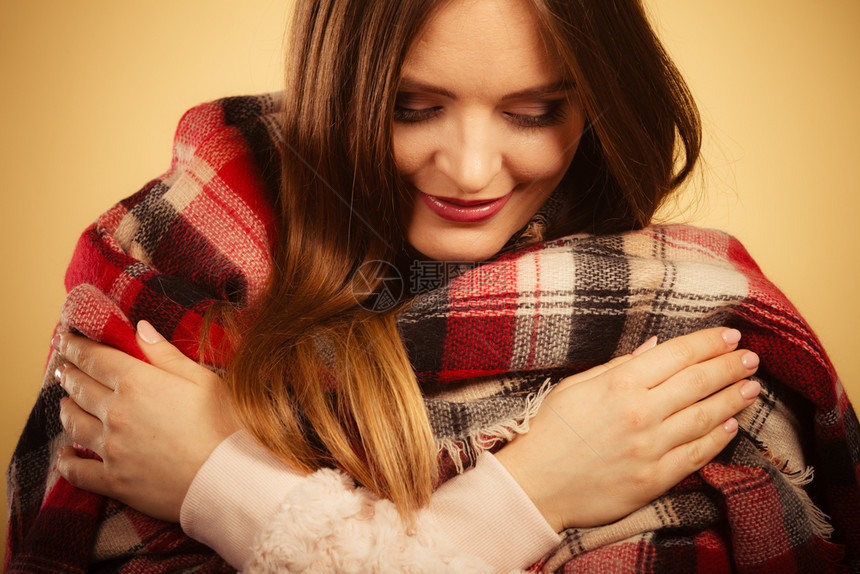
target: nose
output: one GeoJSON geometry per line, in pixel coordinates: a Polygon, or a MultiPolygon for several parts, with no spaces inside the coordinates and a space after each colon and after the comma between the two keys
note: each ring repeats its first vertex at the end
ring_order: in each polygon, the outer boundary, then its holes
{"type": "Polygon", "coordinates": [[[448,177],[463,193],[477,193],[487,188],[501,170],[502,166],[502,155],[498,139],[493,136],[490,118],[473,117],[465,118],[459,122],[454,133],[442,145],[436,155],[436,168],[448,177]]]}

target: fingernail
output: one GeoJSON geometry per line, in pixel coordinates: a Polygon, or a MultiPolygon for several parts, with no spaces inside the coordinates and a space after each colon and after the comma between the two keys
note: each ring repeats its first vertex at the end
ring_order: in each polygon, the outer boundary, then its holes
{"type": "Polygon", "coordinates": [[[736,329],[728,329],[722,333],[722,337],[726,344],[733,345],[739,342],[741,338],[741,333],[736,329]]]}
{"type": "Polygon", "coordinates": [[[738,421],[734,418],[729,418],[723,425],[725,432],[731,434],[738,430],[738,421]]]}
{"type": "Polygon", "coordinates": [[[67,366],[65,363],[59,366],[55,369],[54,374],[55,379],[59,382],[62,382],[62,375],[67,366]]]}
{"type": "Polygon", "coordinates": [[[51,343],[52,348],[53,348],[58,351],[60,350],[60,346],[61,338],[59,334],[57,334],[52,338],[51,343]]]}
{"type": "Polygon", "coordinates": [[[750,400],[758,396],[761,391],[761,386],[759,382],[750,380],[746,382],[741,388],[740,393],[744,399],[750,400]]]}
{"type": "Polygon", "coordinates": [[[745,368],[752,370],[755,369],[759,366],[760,361],[758,355],[752,352],[747,352],[742,356],[741,361],[745,368]]]}
{"type": "Polygon", "coordinates": [[[142,320],[137,323],[137,332],[141,339],[147,343],[154,344],[163,340],[163,338],[151,324],[148,321],[142,320]]]}
{"type": "Polygon", "coordinates": [[[653,336],[647,340],[633,351],[632,354],[633,356],[637,356],[655,347],[658,341],[658,336],[653,336]]]}

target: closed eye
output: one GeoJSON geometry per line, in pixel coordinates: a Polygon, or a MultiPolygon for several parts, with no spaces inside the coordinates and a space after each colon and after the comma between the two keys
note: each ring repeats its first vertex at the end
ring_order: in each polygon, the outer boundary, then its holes
{"type": "Polygon", "coordinates": [[[442,111],[442,106],[437,106],[428,108],[416,109],[395,106],[393,114],[393,118],[396,122],[409,123],[416,123],[434,118],[442,111]]]}
{"type": "Polygon", "coordinates": [[[398,122],[407,123],[416,123],[434,118],[442,111],[442,106],[439,105],[439,100],[438,96],[412,92],[405,91],[397,93],[393,115],[393,119],[398,122]]]}
{"type": "MultiPolygon", "coordinates": [[[[561,98],[556,100],[528,102],[511,105],[503,114],[514,126],[527,129],[553,126],[562,124],[566,119],[566,113],[565,109],[566,99],[561,98]]],[[[403,92],[397,95],[393,116],[395,122],[413,124],[430,120],[440,115],[444,108],[440,105],[435,105],[438,100],[418,94],[403,92]]]]}
{"type": "Polygon", "coordinates": [[[516,111],[506,111],[505,115],[514,125],[524,128],[537,128],[553,126],[563,124],[567,116],[565,108],[565,100],[561,99],[557,100],[527,105],[515,108],[516,111]],[[533,110],[541,113],[526,113],[533,110]]]}

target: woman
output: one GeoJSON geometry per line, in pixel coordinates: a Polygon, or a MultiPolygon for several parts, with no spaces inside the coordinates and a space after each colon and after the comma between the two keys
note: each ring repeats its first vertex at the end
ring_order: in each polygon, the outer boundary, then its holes
{"type": "MultiPolygon", "coordinates": [[[[435,449],[426,413],[391,314],[373,314],[355,302],[362,265],[379,260],[397,262],[401,253],[438,260],[483,261],[498,252],[575,231],[610,232],[637,228],[647,223],[662,198],[690,172],[698,150],[698,126],[685,88],[656,43],[638,5],[570,7],[571,15],[513,1],[502,14],[486,2],[449,4],[435,10],[399,4],[326,11],[308,4],[296,19],[293,75],[287,92],[280,234],[275,243],[271,282],[265,289],[259,277],[243,276],[212,285],[206,273],[193,282],[244,306],[264,291],[249,331],[244,332],[227,376],[242,425],[299,471],[337,465],[380,496],[392,499],[407,522],[429,501],[433,486],[435,449]],[[683,168],[673,173],[676,129],[685,148],[683,168]],[[479,30],[463,30],[464,21],[491,22],[479,30]],[[577,22],[581,36],[567,33],[560,22],[577,22]],[[344,46],[356,46],[355,60],[341,59],[344,46]],[[347,211],[337,190],[352,190],[347,211]]],[[[534,419],[534,429],[500,450],[498,457],[554,531],[611,522],[655,497],[720,451],[738,428],[729,417],[755,399],[759,385],[741,380],[757,367],[756,355],[734,350],[738,332],[721,328],[670,343],[640,358],[560,384],[545,404],[565,411],[595,388],[624,389],[642,372],[645,387],[669,390],[653,407],[663,415],[640,435],[626,431],[640,426],[642,411],[609,396],[609,417],[589,421],[612,439],[601,452],[632,453],[655,441],[660,447],[637,460],[636,473],[657,468],[657,478],[646,489],[632,488],[618,460],[589,491],[587,480],[599,466],[562,469],[555,484],[533,457],[550,449],[558,434],[546,421],[579,422],[542,409],[534,419]],[[619,485],[624,495],[609,503],[589,504],[608,482],[619,485]],[[703,383],[693,396],[680,391],[690,377],[703,383]],[[618,416],[629,422],[619,434],[606,429],[618,416]]],[[[91,399],[101,383],[116,387],[106,357],[88,366],[85,342],[63,335],[57,344],[83,371],[67,366],[59,375],[76,402],[64,402],[62,419],[71,436],[99,451],[86,413],[101,414],[91,399]]],[[[213,431],[176,489],[181,499],[191,478],[215,446],[237,426],[228,422],[213,431]]],[[[177,262],[151,256],[152,231],[145,220],[132,230],[132,247],[165,271],[177,262]]],[[[66,449],[60,461],[61,470],[79,484],[100,490],[98,483],[81,480],[86,464],[66,449]]],[[[160,182],[174,185],[163,196],[183,202],[191,168],[183,167],[160,182]]],[[[582,467],[584,443],[555,450],[568,467],[582,467]]],[[[138,504],[154,515],[176,519],[176,503],[161,510],[138,504]]],[[[268,156],[257,154],[258,184],[264,186],[268,156]]],[[[204,374],[179,361],[175,374],[198,378],[204,374]]],[[[172,302],[182,299],[165,278],[159,284],[172,302]]],[[[127,202],[129,214],[157,194],[152,193],[127,202]]],[[[134,491],[101,490],[136,504],[134,491]]],[[[173,322],[172,339],[182,338],[189,327],[173,322]]],[[[211,359],[224,350],[215,327],[211,359]]],[[[239,311],[227,312],[222,320],[247,321],[239,311]]],[[[159,341],[143,324],[140,341],[159,341]]],[[[577,361],[541,365],[573,369],[577,361]]],[[[227,147],[235,134],[215,133],[227,147]]],[[[268,207],[253,206],[267,224],[268,207]]],[[[521,424],[534,410],[526,399],[521,424]]],[[[388,279],[373,273],[371,288],[388,279]]],[[[616,346],[593,355],[609,359],[616,346]]],[[[635,346],[619,340],[617,350],[635,346]]],[[[218,321],[215,305],[206,314],[218,321]]],[[[206,125],[206,117],[185,120],[206,125]]]]}

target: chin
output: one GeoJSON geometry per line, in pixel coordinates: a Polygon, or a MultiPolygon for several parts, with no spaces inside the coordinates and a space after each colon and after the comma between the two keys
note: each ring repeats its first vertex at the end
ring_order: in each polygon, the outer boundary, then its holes
{"type": "Polygon", "coordinates": [[[461,262],[479,262],[492,258],[504,245],[504,241],[484,241],[468,236],[472,234],[461,234],[449,232],[444,240],[435,239],[423,241],[422,238],[408,238],[412,247],[429,259],[440,261],[461,262]]]}

